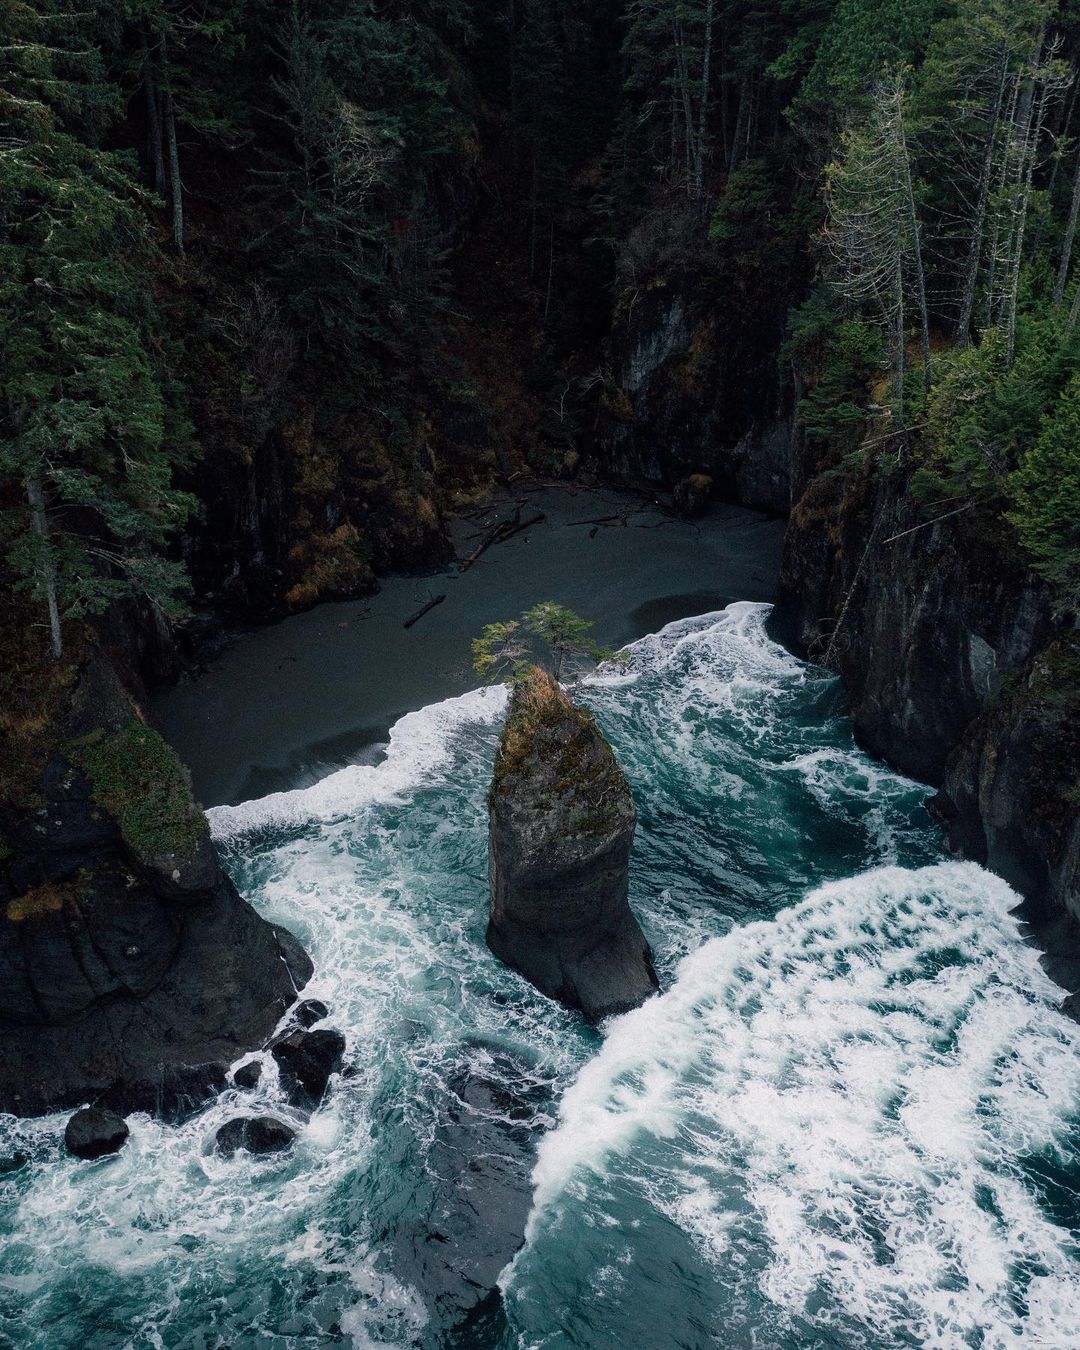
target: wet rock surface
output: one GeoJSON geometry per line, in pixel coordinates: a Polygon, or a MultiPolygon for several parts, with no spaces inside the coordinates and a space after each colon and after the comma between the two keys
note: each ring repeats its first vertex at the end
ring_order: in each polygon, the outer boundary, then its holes
{"type": "Polygon", "coordinates": [[[308,1028],[325,1019],[329,1016],[329,1010],[326,1004],[319,1000],[312,999],[300,1002],[293,1011],[292,1019],[299,1027],[308,1028]]]}
{"type": "Polygon", "coordinates": [[[129,1128],[122,1117],[111,1111],[91,1106],[76,1112],[68,1121],[65,1129],[64,1142],[69,1153],[83,1159],[94,1159],[119,1151],[129,1137],[129,1128]]]}
{"type": "Polygon", "coordinates": [[[517,1053],[479,1040],[468,1048],[439,1108],[425,1170],[425,1189],[401,1215],[393,1239],[400,1274],[420,1293],[435,1322],[448,1331],[447,1345],[472,1344],[469,1331],[501,1317],[497,1278],[522,1245],[532,1198],[531,1174],[539,1135],[551,1122],[551,1084],[517,1053]],[[417,1223],[417,1211],[427,1216],[422,1224],[417,1223]]]}
{"type": "Polygon", "coordinates": [[[261,1080],[263,1067],[260,1061],[252,1060],[235,1070],[232,1077],[234,1085],[242,1089],[248,1090],[256,1088],[261,1080]]]}
{"type": "Polygon", "coordinates": [[[216,1133],[214,1143],[215,1151],[226,1157],[230,1157],[240,1150],[245,1150],[255,1156],[284,1151],[291,1146],[295,1138],[295,1130],[278,1118],[270,1116],[254,1117],[237,1117],[223,1124],[216,1133]]]}
{"type": "Polygon", "coordinates": [[[628,865],[637,817],[628,784],[594,720],[574,705],[548,673],[538,670],[515,689],[497,757],[490,797],[489,853],[490,909],[487,942],[492,951],[549,996],[583,1012],[590,1022],[635,1007],[659,988],[648,944],[628,905],[628,865]]]}
{"type": "Polygon", "coordinates": [[[272,1045],[271,1052],[278,1065],[282,1083],[290,1099],[295,1105],[311,1107],[318,1104],[325,1093],[330,1077],[342,1068],[346,1043],[343,1033],[332,1028],[313,1031],[302,1030],[290,1033],[272,1045]]]}

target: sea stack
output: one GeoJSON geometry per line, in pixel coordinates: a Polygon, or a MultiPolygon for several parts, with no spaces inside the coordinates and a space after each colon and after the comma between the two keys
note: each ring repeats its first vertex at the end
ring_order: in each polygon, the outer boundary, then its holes
{"type": "Polygon", "coordinates": [[[630,789],[608,743],[590,715],[576,706],[550,675],[537,668],[515,687],[497,755],[489,800],[490,916],[486,939],[491,950],[544,993],[581,1012],[592,1022],[637,1006],[659,988],[648,944],[628,904],[628,863],[636,825],[636,813],[630,789]]]}

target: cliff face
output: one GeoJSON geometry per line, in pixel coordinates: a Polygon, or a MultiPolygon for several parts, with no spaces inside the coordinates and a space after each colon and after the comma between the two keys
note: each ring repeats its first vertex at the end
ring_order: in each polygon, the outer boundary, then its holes
{"type": "Polygon", "coordinates": [[[636,1006],[658,988],[648,945],[628,905],[628,864],[637,818],[629,788],[609,746],[589,716],[574,706],[551,677],[538,670],[515,689],[498,753],[490,798],[490,917],[487,940],[493,952],[548,995],[584,1012],[591,1022],[636,1006]]]}
{"type": "Polygon", "coordinates": [[[835,472],[817,476],[792,512],[786,542],[775,622],[776,635],[836,668],[845,683],[857,734],[865,746],[906,772],[940,789],[931,806],[945,823],[951,847],[1001,873],[1047,917],[1066,911],[1080,918],[1080,826],[1076,796],[1077,735],[1062,663],[1069,659],[1048,591],[1007,547],[988,538],[960,514],[930,525],[909,502],[902,477],[855,479],[835,472]]]}
{"type": "Polygon", "coordinates": [[[0,814],[0,1110],[26,1115],[97,1100],[118,1108],[171,1112],[225,1084],[225,1067],[245,1051],[262,1044],[311,972],[311,963],[292,935],[265,922],[241,899],[217,862],[202,814],[192,801],[186,775],[168,747],[146,726],[99,648],[85,650],[46,732],[41,763],[25,756],[8,766],[0,814]]]}
{"type": "Polygon", "coordinates": [[[790,453],[795,401],[791,386],[782,381],[775,357],[775,344],[750,348],[729,344],[721,318],[713,314],[692,282],[677,282],[652,288],[615,314],[608,349],[614,383],[604,396],[598,435],[600,462],[611,477],[670,485],[692,472],[710,475],[720,495],[752,507],[786,512],[790,503],[790,453]]]}

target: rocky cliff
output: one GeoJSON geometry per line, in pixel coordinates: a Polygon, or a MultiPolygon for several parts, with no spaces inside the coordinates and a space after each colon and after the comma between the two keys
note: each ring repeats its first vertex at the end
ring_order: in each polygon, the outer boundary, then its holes
{"type": "Polygon", "coordinates": [[[538,670],[515,689],[498,752],[490,795],[490,919],[486,938],[493,952],[548,995],[582,1011],[591,1022],[636,1006],[658,988],[649,947],[628,905],[628,865],[637,817],[628,785],[604,737],[588,714],[575,706],[548,673],[538,670]]]}
{"type": "Polygon", "coordinates": [[[669,485],[692,473],[708,474],[720,496],[763,509],[786,512],[790,502],[789,449],[796,403],[791,390],[781,379],[774,357],[727,343],[719,317],[709,313],[700,296],[678,284],[656,286],[615,315],[608,347],[613,382],[604,392],[598,436],[598,456],[605,472],[615,478],[669,485]]]}
{"type": "Polygon", "coordinates": [[[996,870],[1028,898],[1037,917],[1080,913],[1080,804],[1076,795],[1080,752],[1076,700],[1078,661],[1068,618],[1055,615],[1051,595],[1026,566],[1003,533],[966,511],[931,524],[911,500],[902,470],[883,475],[871,467],[857,474],[834,469],[815,477],[790,515],[775,622],[777,635],[839,671],[848,692],[857,735],[869,750],[940,790],[931,805],[943,821],[952,848],[996,870]]]}
{"type": "Polygon", "coordinates": [[[95,1101],[119,1108],[172,1112],[224,1085],[226,1067],[245,1051],[262,1044],[311,972],[311,963],[295,938],[261,919],[240,897],[218,864],[202,814],[192,800],[186,774],[170,749],[144,722],[97,643],[88,640],[70,664],[48,675],[55,687],[22,698],[3,720],[3,788],[0,799],[0,1110],[25,1115],[95,1101]]]}

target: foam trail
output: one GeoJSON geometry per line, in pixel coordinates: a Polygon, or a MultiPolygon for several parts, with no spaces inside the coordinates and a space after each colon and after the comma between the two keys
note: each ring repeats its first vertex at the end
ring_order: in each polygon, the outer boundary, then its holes
{"type": "Polygon", "coordinates": [[[223,842],[259,829],[276,829],[316,823],[329,824],[366,805],[385,804],[410,792],[437,774],[451,763],[453,735],[468,726],[493,723],[504,714],[507,696],[506,686],[476,689],[405,715],[393,726],[385,759],[376,765],[352,765],[331,774],[310,787],[281,792],[235,806],[217,806],[206,812],[214,838],[223,842]]]}
{"type": "Polygon", "coordinates": [[[1012,910],[1019,899],[1005,883],[971,864],[947,863],[915,870],[885,868],[821,887],[773,921],[752,923],[710,942],[682,962],[672,990],[613,1023],[601,1052],[584,1067],[561,1101],[558,1128],[541,1142],[525,1248],[502,1276],[506,1290],[529,1278],[548,1241],[558,1241],[593,1179],[617,1175],[692,1235],[706,1259],[731,1261],[732,1247],[754,1272],[760,1294],[791,1317],[859,1328],[875,1343],[960,1347],[980,1327],[984,1346],[1080,1344],[1080,1268],[1073,1236],[1045,1216],[1017,1164],[1017,1157],[1074,1150],[1080,1095],[1080,1030],[1055,1010],[1062,996],[1022,940],[1012,910]],[[731,1220],[733,1188],[744,1210],[731,1220]]]}

